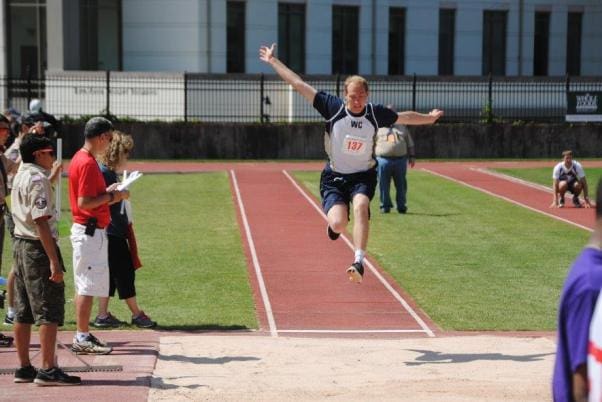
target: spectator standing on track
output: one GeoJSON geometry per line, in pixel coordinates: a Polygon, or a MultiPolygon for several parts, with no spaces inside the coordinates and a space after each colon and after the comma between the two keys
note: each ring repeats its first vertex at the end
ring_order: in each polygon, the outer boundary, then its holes
{"type": "Polygon", "coordinates": [[[16,345],[20,366],[15,373],[14,382],[21,383],[34,382],[39,385],[80,385],[82,380],[78,377],[66,375],[56,364],[55,352],[58,327],[63,325],[65,300],[63,275],[64,265],[58,245],[58,235],[53,191],[46,173],[54,166],[53,148],[50,140],[42,136],[28,134],[24,137],[20,147],[23,163],[14,179],[11,197],[15,227],[14,258],[16,305],[16,312],[14,326],[16,345]],[[42,366],[38,371],[30,364],[29,349],[32,323],[39,326],[42,366]]]}
{"type": "Polygon", "coordinates": [[[436,108],[428,114],[422,114],[411,111],[396,113],[380,105],[368,103],[368,84],[364,78],[356,75],[348,77],[344,84],[344,100],[324,92],[319,92],[303,80],[279,60],[275,54],[275,43],[271,47],[261,46],[259,50],[260,59],[271,66],[280,77],[298,92],[326,119],[325,148],[328,155],[328,161],[321,175],[320,191],[323,209],[328,219],[327,234],[331,240],[336,240],[348,225],[350,203],[352,204],[354,217],[353,238],[355,249],[355,259],[346,271],[350,280],[358,283],[362,281],[364,270],[363,261],[368,240],[369,226],[369,204],[374,195],[377,180],[376,160],[373,152],[377,128],[394,124],[433,124],[444,113],[436,108]]]}
{"type": "Polygon", "coordinates": [[[561,294],[558,317],[557,350],[553,381],[553,396],[555,402],[574,401],[587,401],[588,389],[588,377],[587,370],[590,324],[596,303],[602,287],[602,180],[598,184],[596,200],[596,221],[594,230],[588,243],[574,262],[565,281],[561,294]]]}
{"type": "MultiPolygon", "coordinates": [[[[20,145],[23,137],[28,133],[44,136],[45,130],[41,122],[36,122],[34,118],[29,114],[21,115],[18,127],[18,134],[11,145],[4,152],[4,156],[16,166],[13,171],[7,171],[7,183],[8,193],[10,193],[14,176],[21,160],[20,151],[20,145]]],[[[4,325],[12,325],[14,316],[14,272],[11,267],[7,282],[7,313],[4,320],[4,325]]],[[[7,206],[4,207],[4,222],[13,241],[14,239],[14,225],[11,212],[7,206]]],[[[51,169],[49,179],[53,184],[59,179],[62,167],[56,162],[51,169]]],[[[3,245],[3,236],[0,242],[3,245]]],[[[0,259],[2,254],[0,250],[0,259]]]]}
{"type": "MultiPolygon", "coordinates": [[[[393,180],[396,190],[396,205],[398,213],[405,214],[407,211],[407,181],[406,177],[408,164],[413,168],[415,164],[415,149],[413,140],[407,127],[400,125],[393,125],[388,127],[382,127],[378,129],[375,152],[376,158],[378,163],[377,167],[378,175],[380,202],[380,211],[383,213],[389,213],[393,205],[391,200],[390,191],[391,178],[393,180]]],[[[389,109],[395,111],[391,105],[387,105],[389,109]]]]}
{"type": "MultiPolygon", "coordinates": [[[[120,299],[125,301],[132,314],[131,323],[142,328],[152,328],[156,326],[156,322],[152,321],[138,306],[136,297],[135,278],[135,270],[141,266],[136,252],[132,253],[132,247],[136,243],[131,241],[133,233],[133,228],[130,221],[131,213],[125,205],[130,200],[125,200],[110,205],[111,222],[107,228],[109,265],[110,271],[110,283],[109,296],[113,297],[117,288],[120,299]]],[[[114,130],[112,142],[99,159],[106,186],[110,186],[118,182],[117,171],[123,168],[134,145],[132,136],[114,130]]],[[[93,324],[96,327],[116,327],[123,324],[108,311],[109,297],[99,297],[99,312],[93,324]]]]}
{"type": "Polygon", "coordinates": [[[584,170],[581,164],[573,159],[573,154],[571,150],[567,150],[562,153],[563,161],[559,163],[554,167],[552,176],[553,180],[553,190],[554,198],[551,207],[563,208],[565,205],[565,194],[567,191],[573,194],[572,200],[573,204],[577,209],[583,206],[579,200],[579,196],[583,190],[585,205],[586,209],[592,206],[589,199],[588,192],[588,186],[584,170]]]}
{"type": "MultiPolygon", "coordinates": [[[[9,175],[14,175],[18,168],[19,164],[14,162],[6,157],[2,151],[0,154],[0,210],[2,213],[0,219],[0,269],[1,265],[5,233],[5,224],[4,213],[9,210],[6,202],[6,198],[9,194],[9,175]]],[[[8,275],[8,280],[6,285],[7,289],[7,313],[5,319],[5,324],[12,325],[12,323],[15,311],[14,306],[14,275],[11,270],[8,275]]],[[[4,146],[10,134],[10,122],[4,115],[0,115],[0,149],[4,152],[4,146]]],[[[9,346],[12,341],[12,337],[6,336],[0,334],[0,346],[9,346]]]]}
{"type": "Polygon", "coordinates": [[[109,205],[128,198],[128,191],[116,191],[116,184],[106,188],[104,178],[95,157],[105,152],[112,139],[113,126],[109,120],[101,117],[93,117],[86,123],[84,131],[85,142],[83,146],[72,158],[69,169],[69,196],[73,219],[70,238],[73,250],[73,264],[76,296],[75,301],[77,331],[73,339],[72,352],[83,354],[109,354],[113,349],[89,332],[89,323],[93,301],[93,297],[107,297],[109,293],[109,267],[106,229],[110,222],[110,214],[109,205]]]}

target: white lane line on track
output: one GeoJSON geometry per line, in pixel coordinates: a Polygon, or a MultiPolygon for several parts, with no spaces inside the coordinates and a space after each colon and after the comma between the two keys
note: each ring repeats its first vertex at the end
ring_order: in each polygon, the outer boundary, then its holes
{"type": "MultiPolygon", "coordinates": [[[[385,279],[369,260],[365,258],[366,265],[392,295],[404,308],[420,326],[425,333],[430,337],[434,337],[435,336],[433,332],[412,308],[402,297],[385,279]]],[[[314,208],[327,223],[327,218],[320,207],[315,202],[312,198],[308,196],[305,192],[288,173],[286,170],[282,170],[283,173],[293,185],[314,208]]],[[[350,248],[353,252],[354,247],[351,241],[343,234],[340,236],[350,248]]]]}
{"type": "Polygon", "coordinates": [[[471,167],[470,170],[476,171],[485,174],[500,178],[505,180],[519,184],[539,190],[549,193],[553,193],[553,189],[547,186],[542,185],[537,183],[534,183],[518,178],[501,173],[497,172],[484,168],[479,168],[471,167]]]}
{"type": "Polygon", "coordinates": [[[257,255],[253,239],[238,184],[234,170],[230,170],[230,173],[234,187],[242,219],[246,234],[259,287],[263,302],[265,307],[270,333],[272,337],[278,337],[278,332],[275,321],[270,301],[267,292],[261,269],[257,255]]]}
{"type": "Polygon", "coordinates": [[[405,330],[396,329],[384,330],[349,330],[327,329],[320,330],[304,329],[297,330],[293,329],[289,329],[287,330],[278,330],[279,333],[314,333],[337,334],[371,334],[394,333],[424,333],[427,331],[418,329],[412,330],[411,329],[405,330]]]}
{"type": "Polygon", "coordinates": [[[454,178],[428,169],[422,168],[421,170],[429,173],[465,186],[484,193],[530,210],[544,215],[549,217],[577,227],[593,233],[593,229],[590,228],[577,223],[537,209],[524,204],[501,195],[497,194],[476,186],[472,185],[468,183],[454,178]]]}

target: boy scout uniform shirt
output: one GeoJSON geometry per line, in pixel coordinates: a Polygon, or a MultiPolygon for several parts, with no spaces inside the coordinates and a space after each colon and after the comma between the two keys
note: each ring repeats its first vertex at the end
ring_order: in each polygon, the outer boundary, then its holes
{"type": "Polygon", "coordinates": [[[34,240],[39,240],[39,235],[34,220],[46,216],[50,217],[48,221],[53,238],[58,240],[58,235],[54,202],[53,191],[45,169],[39,166],[31,163],[23,163],[13,180],[13,187],[11,195],[11,199],[12,213],[15,225],[15,237],[34,240]]]}

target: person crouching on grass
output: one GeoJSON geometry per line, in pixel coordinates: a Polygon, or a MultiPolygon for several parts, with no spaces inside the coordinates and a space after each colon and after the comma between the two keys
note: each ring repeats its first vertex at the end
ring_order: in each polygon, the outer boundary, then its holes
{"type": "Polygon", "coordinates": [[[55,363],[55,349],[58,326],[62,326],[64,321],[64,266],[57,242],[58,236],[53,192],[47,173],[52,169],[54,161],[52,143],[48,138],[30,133],[25,135],[20,146],[23,164],[14,178],[11,199],[15,238],[14,244],[16,309],[14,324],[15,340],[20,366],[15,373],[14,382],[19,383],[33,382],[41,386],[52,385],[81,385],[81,377],[66,375],[55,363]],[[42,368],[36,370],[31,364],[29,356],[29,346],[31,334],[31,326],[34,322],[40,327],[39,331],[42,359],[42,368]]]}
{"type": "MultiPolygon", "coordinates": [[[[136,300],[135,277],[135,270],[142,266],[137,256],[131,223],[131,214],[125,206],[130,201],[121,201],[110,206],[111,221],[107,229],[110,281],[109,296],[114,296],[116,288],[119,293],[119,298],[125,301],[132,314],[131,323],[141,328],[151,328],[157,326],[156,322],[152,321],[139,307],[136,300]]],[[[99,157],[100,167],[105,180],[105,185],[108,187],[118,182],[117,170],[123,168],[134,145],[132,137],[119,131],[114,131],[112,141],[107,149],[99,157]]],[[[108,311],[109,297],[99,297],[99,312],[92,325],[99,328],[119,326],[123,324],[108,311]]]]}

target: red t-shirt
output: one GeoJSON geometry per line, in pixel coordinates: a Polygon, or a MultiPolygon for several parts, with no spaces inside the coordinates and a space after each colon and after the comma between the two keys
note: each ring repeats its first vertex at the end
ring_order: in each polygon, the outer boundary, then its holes
{"type": "Polygon", "coordinates": [[[94,197],[106,193],[106,187],[104,178],[96,161],[90,153],[81,148],[73,157],[70,163],[69,170],[69,195],[73,219],[75,223],[85,225],[90,217],[96,217],[98,228],[105,228],[110,222],[110,210],[108,204],[104,204],[91,210],[79,209],[77,201],[78,197],[94,197]]]}

